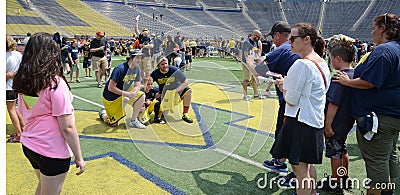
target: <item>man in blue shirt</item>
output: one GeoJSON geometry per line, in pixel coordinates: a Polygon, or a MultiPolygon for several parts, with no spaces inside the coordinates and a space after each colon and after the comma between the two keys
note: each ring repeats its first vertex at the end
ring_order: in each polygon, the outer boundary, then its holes
{"type": "Polygon", "coordinates": [[[115,67],[110,77],[105,86],[102,99],[104,104],[105,110],[103,108],[99,113],[100,118],[107,124],[111,126],[117,126],[119,120],[125,116],[124,107],[126,107],[122,105],[132,105],[133,109],[132,113],[132,117],[129,123],[129,127],[144,129],[145,127],[137,118],[140,110],[144,104],[145,98],[144,93],[140,89],[141,80],[139,63],[140,64],[142,54],[139,49],[136,49],[131,52],[127,62],[125,62],[115,67]]]}
{"type": "MultiPolygon", "coordinates": [[[[301,58],[298,54],[293,54],[291,50],[291,46],[288,41],[290,35],[291,29],[290,25],[282,21],[277,21],[273,26],[270,33],[266,35],[271,35],[275,44],[277,48],[270,52],[265,55],[265,61],[256,65],[254,63],[253,56],[245,56],[247,61],[246,61],[249,68],[254,76],[262,76],[267,77],[266,72],[270,71],[281,74],[282,76],[286,76],[289,69],[296,60],[301,58]]],[[[285,108],[286,103],[283,97],[283,93],[275,85],[276,92],[278,96],[279,100],[279,107],[276,126],[275,133],[275,137],[279,132],[283,125],[285,108]]],[[[264,166],[271,169],[276,170],[280,172],[287,172],[288,170],[286,163],[286,159],[273,159],[264,161],[264,166]]],[[[289,177],[295,177],[293,172],[288,176],[287,181],[290,181],[289,177]]]]}
{"type": "MultiPolygon", "coordinates": [[[[183,113],[182,118],[185,122],[189,123],[193,123],[193,121],[188,115],[189,107],[190,109],[192,90],[187,86],[189,85],[188,80],[184,74],[177,68],[173,66],[168,66],[168,59],[165,57],[161,57],[158,61],[158,68],[152,72],[150,76],[154,82],[158,84],[159,88],[159,92],[161,95],[164,104],[167,102],[163,100],[168,92],[174,90],[180,96],[176,96],[169,102],[175,102],[175,97],[179,97],[178,103],[183,100],[183,113]]],[[[156,113],[154,121],[157,123],[161,122],[160,116],[156,113]]],[[[174,106],[175,104],[171,105],[174,106]]]]}

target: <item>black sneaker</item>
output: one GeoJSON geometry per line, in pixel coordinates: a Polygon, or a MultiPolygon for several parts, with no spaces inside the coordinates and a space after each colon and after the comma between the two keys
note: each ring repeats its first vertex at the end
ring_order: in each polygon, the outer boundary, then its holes
{"type": "Polygon", "coordinates": [[[265,160],[263,164],[263,166],[264,166],[270,169],[275,170],[279,172],[288,172],[287,163],[285,162],[280,162],[280,161],[276,159],[271,159],[273,160],[268,161],[270,160],[265,160]]]}
{"type": "Polygon", "coordinates": [[[342,188],[346,190],[353,189],[352,182],[352,181],[348,176],[344,176],[341,178],[342,184],[342,188]]]}
{"type": "Polygon", "coordinates": [[[160,118],[159,117],[155,117],[157,118],[154,118],[154,123],[165,124],[166,122],[160,118]]]}
{"type": "Polygon", "coordinates": [[[193,121],[187,114],[183,114],[182,118],[185,122],[189,123],[193,123],[193,121]]]}
{"type": "Polygon", "coordinates": [[[285,176],[279,176],[275,178],[275,180],[279,186],[292,187],[296,187],[296,176],[294,172],[291,172],[285,176]]]}
{"type": "Polygon", "coordinates": [[[333,179],[331,175],[329,175],[323,179],[322,180],[317,182],[317,189],[319,189],[326,192],[335,194],[339,195],[344,194],[344,190],[345,189],[341,188],[340,183],[337,183],[335,179],[333,179]]]}

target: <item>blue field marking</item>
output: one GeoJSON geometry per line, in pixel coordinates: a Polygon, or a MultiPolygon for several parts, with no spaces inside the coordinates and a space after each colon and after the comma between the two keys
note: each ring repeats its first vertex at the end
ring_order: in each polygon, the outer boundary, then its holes
{"type": "Polygon", "coordinates": [[[161,142],[149,141],[141,140],[123,139],[119,138],[115,138],[101,137],[95,136],[79,135],[80,138],[84,139],[88,139],[106,141],[111,141],[122,142],[135,143],[148,144],[157,145],[172,146],[181,147],[194,148],[205,149],[210,147],[211,146],[203,145],[182,144],[175,143],[161,142]]]}
{"type": "MultiPolygon", "coordinates": [[[[107,157],[111,157],[118,162],[122,164],[132,170],[138,173],[144,178],[158,186],[164,190],[174,195],[185,195],[186,193],[180,190],[174,186],[165,181],[149,172],[134,163],[130,161],[118,154],[113,152],[109,152],[107,153],[90,157],[84,158],[85,161],[90,161],[98,159],[107,157]]],[[[71,161],[70,165],[74,165],[76,163],[73,161],[71,161]]]]}
{"type": "MultiPolygon", "coordinates": [[[[242,129],[250,131],[256,133],[268,136],[274,138],[275,138],[274,134],[273,134],[255,129],[241,125],[235,124],[236,123],[241,121],[250,119],[255,117],[250,115],[240,113],[215,107],[207,105],[203,105],[195,103],[191,103],[199,106],[201,106],[199,105],[212,109],[216,109],[216,110],[224,112],[238,115],[244,117],[242,118],[223,123],[225,124],[242,129]]],[[[195,113],[198,114],[198,108],[195,113]]]]}
{"type": "Polygon", "coordinates": [[[214,142],[212,137],[206,125],[203,121],[199,111],[198,106],[200,106],[200,104],[194,103],[192,101],[191,105],[194,112],[200,128],[202,132],[203,137],[206,143],[207,148],[209,147],[213,148],[214,146],[214,142]]]}
{"type": "MultiPolygon", "coordinates": [[[[202,135],[204,139],[206,144],[204,145],[181,144],[177,143],[161,142],[152,141],[138,140],[127,139],[115,138],[101,137],[95,136],[79,135],[79,137],[83,139],[87,139],[107,141],[111,141],[124,142],[135,143],[148,144],[166,146],[181,147],[192,148],[203,149],[214,148],[214,141],[206,125],[203,121],[199,111],[199,107],[202,106],[224,112],[241,116],[241,118],[223,123],[240,129],[241,129],[260,134],[275,138],[274,134],[262,131],[241,125],[235,124],[238,122],[249,119],[255,117],[249,115],[240,113],[211,106],[191,102],[191,104],[200,128],[202,132],[202,135]]],[[[94,110],[77,109],[75,110],[80,110],[94,112],[99,112],[94,110]]]]}

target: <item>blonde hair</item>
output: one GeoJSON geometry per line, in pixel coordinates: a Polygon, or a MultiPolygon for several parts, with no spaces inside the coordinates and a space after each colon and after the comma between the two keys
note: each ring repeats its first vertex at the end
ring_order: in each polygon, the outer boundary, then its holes
{"type": "Polygon", "coordinates": [[[157,67],[161,62],[166,61],[168,62],[168,59],[164,56],[160,56],[157,61],[157,67]]]}
{"type": "Polygon", "coordinates": [[[9,52],[14,50],[16,46],[16,41],[12,38],[14,37],[11,37],[8,33],[6,36],[6,51],[9,52]]]}

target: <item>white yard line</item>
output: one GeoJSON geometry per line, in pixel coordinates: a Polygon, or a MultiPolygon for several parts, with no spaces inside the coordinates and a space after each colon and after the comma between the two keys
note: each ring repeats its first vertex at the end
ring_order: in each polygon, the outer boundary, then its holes
{"type": "Polygon", "coordinates": [[[73,97],[83,101],[99,107],[104,108],[104,106],[97,103],[84,98],[80,97],[76,95],[73,95],[73,97]]]}
{"type": "MultiPolygon", "coordinates": [[[[238,155],[222,149],[217,148],[211,149],[216,152],[238,160],[243,162],[266,170],[270,172],[273,172],[280,173],[276,171],[263,166],[261,163],[257,162],[254,161],[238,155]]],[[[89,100],[78,96],[76,95],[72,95],[75,96],[73,97],[88,103],[99,107],[104,108],[104,106],[89,100]]]]}

